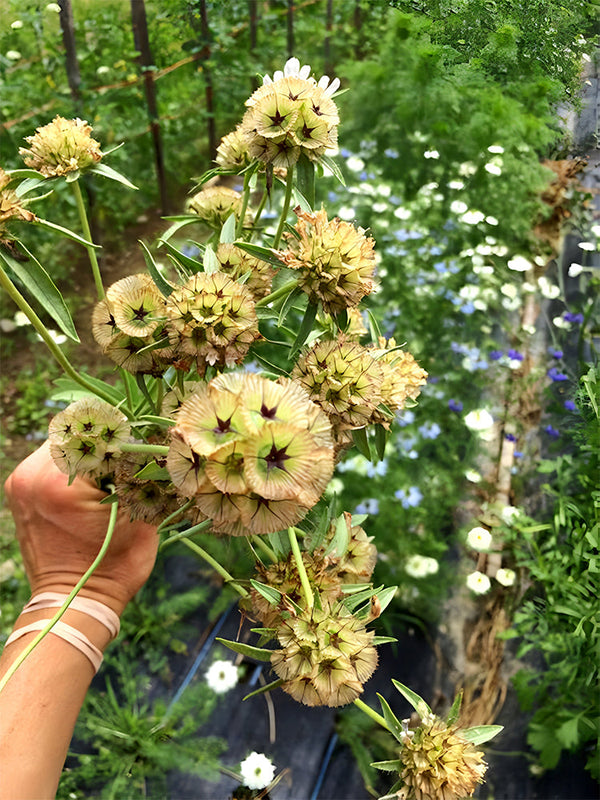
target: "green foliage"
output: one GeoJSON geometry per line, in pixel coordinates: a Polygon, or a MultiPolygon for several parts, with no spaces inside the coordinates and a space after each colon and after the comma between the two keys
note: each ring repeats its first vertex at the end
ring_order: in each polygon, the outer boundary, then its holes
{"type": "Polygon", "coordinates": [[[219,758],[226,744],[216,737],[200,736],[200,729],[215,708],[216,696],[203,681],[192,683],[176,703],[169,704],[163,699],[148,699],[149,681],[124,649],[112,662],[113,676],[107,677],[105,690],[90,690],[75,733],[75,741],[92,747],[92,752],[71,753],[76,766],[69,766],[59,787],[58,798],[80,798],[93,796],[103,798],[136,798],[166,796],[167,775],[170,770],[199,775],[208,780],[218,778],[219,758]]]}
{"type": "Polygon", "coordinates": [[[600,495],[596,480],[600,472],[600,449],[596,385],[599,370],[592,367],[582,381],[578,399],[581,420],[573,432],[573,451],[542,463],[541,470],[551,481],[544,487],[553,500],[553,514],[547,532],[530,532],[526,526],[520,527],[512,543],[520,567],[526,571],[533,584],[514,616],[514,635],[521,637],[517,657],[533,652],[541,656],[541,664],[522,669],[515,678],[515,685],[524,710],[534,711],[529,727],[528,742],[539,755],[541,766],[550,769],[557,765],[563,752],[583,750],[589,755],[587,768],[598,779],[598,740],[600,733],[597,688],[600,677],[598,654],[600,647],[600,615],[598,605],[598,577],[600,573],[600,495]]]}

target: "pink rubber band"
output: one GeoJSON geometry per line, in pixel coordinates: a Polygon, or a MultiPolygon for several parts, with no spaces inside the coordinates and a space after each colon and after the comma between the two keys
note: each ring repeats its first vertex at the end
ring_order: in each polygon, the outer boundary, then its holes
{"type": "MultiPolygon", "coordinates": [[[[116,638],[120,629],[120,623],[118,615],[109,607],[97,600],[76,595],[67,608],[82,612],[95,619],[102,624],[109,630],[112,639],[116,638]]],[[[29,600],[23,609],[22,613],[51,608],[61,607],[67,599],[67,595],[55,592],[42,592],[29,600]]]]}
{"type": "MultiPolygon", "coordinates": [[[[103,660],[103,655],[101,651],[91,643],[87,637],[75,628],[59,620],[53,626],[49,632],[54,634],[73,646],[88,658],[97,673],[103,660]]],[[[42,630],[48,625],[49,619],[40,619],[17,629],[11,633],[6,642],[6,646],[28,633],[42,630]]]]}

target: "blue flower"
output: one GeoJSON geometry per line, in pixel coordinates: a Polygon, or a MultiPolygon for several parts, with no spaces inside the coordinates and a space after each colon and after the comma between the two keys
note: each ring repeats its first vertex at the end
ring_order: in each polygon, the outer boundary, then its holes
{"type": "Polygon", "coordinates": [[[397,158],[399,157],[399,153],[396,149],[389,148],[384,151],[384,155],[389,158],[397,158]]]}
{"type": "Polygon", "coordinates": [[[512,442],[516,442],[517,441],[517,437],[514,434],[510,433],[506,433],[504,438],[508,441],[512,442]]]}
{"type": "Polygon", "coordinates": [[[524,356],[518,351],[514,349],[509,349],[507,352],[508,357],[512,360],[522,361],[524,360],[524,356]]]}
{"type": "Polygon", "coordinates": [[[523,457],[523,453],[524,452],[515,450],[514,452],[513,450],[513,455],[515,459],[519,459],[523,457]]]}
{"type": "Polygon", "coordinates": [[[463,402],[452,399],[448,400],[448,409],[454,412],[459,413],[463,410],[463,402]]]}
{"type": "Polygon", "coordinates": [[[584,320],[584,316],[582,313],[568,312],[568,311],[563,313],[563,319],[566,321],[578,324],[582,324],[584,320]]]}
{"type": "Polygon", "coordinates": [[[395,491],[394,496],[400,501],[402,506],[406,509],[417,506],[423,498],[423,494],[418,487],[412,485],[408,490],[402,489],[395,491]]]}
{"type": "Polygon", "coordinates": [[[357,505],[354,512],[355,514],[359,514],[376,515],[379,513],[379,500],[375,498],[366,498],[365,500],[357,505]]]}
{"type": "Polygon", "coordinates": [[[424,424],[419,427],[418,430],[422,437],[426,439],[436,439],[441,432],[441,428],[437,422],[434,422],[430,424],[424,424]]]}
{"type": "Polygon", "coordinates": [[[547,433],[550,438],[554,439],[558,439],[560,436],[560,432],[551,425],[547,425],[544,429],[545,433],[547,433]]]}
{"type": "Polygon", "coordinates": [[[556,349],[552,347],[550,347],[548,351],[551,356],[556,359],[561,359],[563,356],[563,351],[559,349],[556,349]]]}
{"type": "Polygon", "coordinates": [[[459,307],[459,309],[463,314],[470,315],[474,313],[475,309],[475,307],[472,302],[468,302],[459,307]]]}
{"type": "Polygon", "coordinates": [[[415,413],[410,410],[403,411],[397,412],[396,416],[399,426],[403,427],[413,423],[415,419],[415,413]]]}
{"type": "Polygon", "coordinates": [[[559,371],[558,367],[551,367],[547,372],[548,377],[555,382],[559,382],[568,381],[569,379],[567,375],[559,371]]]}
{"type": "Polygon", "coordinates": [[[496,361],[500,360],[503,356],[503,351],[499,350],[494,350],[490,352],[489,356],[490,360],[495,361],[496,361]]]}
{"type": "Polygon", "coordinates": [[[388,463],[386,459],[384,459],[375,464],[369,463],[367,466],[367,477],[373,478],[379,476],[385,476],[387,472],[388,468],[388,463]]]}
{"type": "Polygon", "coordinates": [[[577,411],[577,407],[574,401],[569,399],[564,401],[564,407],[566,410],[573,411],[577,411]]]}

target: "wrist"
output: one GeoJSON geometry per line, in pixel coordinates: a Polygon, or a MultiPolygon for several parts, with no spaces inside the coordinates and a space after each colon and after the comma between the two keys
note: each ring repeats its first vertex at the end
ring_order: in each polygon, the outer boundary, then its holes
{"type": "MultiPolygon", "coordinates": [[[[116,585],[109,579],[97,578],[93,575],[79,591],[76,596],[93,600],[101,603],[110,609],[120,618],[127,604],[131,598],[126,596],[121,586],[116,585]]],[[[80,577],[61,576],[60,578],[53,576],[52,580],[40,580],[31,582],[31,593],[32,597],[48,592],[58,593],[66,596],[70,594],[80,577]]]]}

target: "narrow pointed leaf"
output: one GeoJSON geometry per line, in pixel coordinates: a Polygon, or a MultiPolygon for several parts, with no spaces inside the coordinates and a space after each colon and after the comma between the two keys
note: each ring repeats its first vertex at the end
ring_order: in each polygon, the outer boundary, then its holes
{"type": "Polygon", "coordinates": [[[449,726],[455,723],[459,716],[461,704],[462,703],[463,691],[461,690],[457,695],[454,700],[451,708],[447,716],[446,721],[447,725],[449,726]]]}
{"type": "Polygon", "coordinates": [[[161,238],[158,243],[164,245],[170,255],[193,274],[201,271],[201,262],[180,252],[180,250],[163,238],[161,238]]]}
{"type": "Polygon", "coordinates": [[[24,286],[27,291],[53,319],[64,333],[72,340],[76,342],[80,341],[71,315],[60,292],[45,269],[25,247],[21,245],[24,252],[28,255],[30,260],[26,262],[20,262],[13,258],[5,250],[0,250],[0,257],[4,262],[10,273],[9,277],[15,278],[24,286]]]}
{"type": "Polygon", "coordinates": [[[372,460],[372,456],[368,439],[366,427],[352,430],[352,435],[353,441],[359,452],[362,455],[370,461],[372,460]]]}
{"type": "Polygon", "coordinates": [[[253,588],[263,596],[270,604],[275,605],[280,602],[282,595],[279,591],[267,585],[261,583],[255,580],[251,579],[250,582],[253,588]]]}
{"type": "Polygon", "coordinates": [[[89,171],[107,178],[122,184],[128,188],[135,190],[139,189],[138,188],[120,173],[105,163],[101,162],[93,166],[89,171]]]}
{"type": "Polygon", "coordinates": [[[349,523],[346,517],[342,514],[337,519],[335,525],[335,532],[333,537],[325,551],[325,556],[333,555],[342,559],[347,552],[351,535],[349,528],[349,523]]]}
{"type": "Polygon", "coordinates": [[[373,646],[378,646],[384,644],[391,643],[395,643],[399,640],[393,637],[381,636],[375,636],[372,641],[373,646]]]}
{"type": "Polygon", "coordinates": [[[250,243],[239,240],[235,240],[234,245],[256,257],[269,263],[275,266],[281,267],[287,265],[275,254],[278,252],[271,248],[267,248],[260,245],[250,243]]]}
{"type": "Polygon", "coordinates": [[[389,434],[388,432],[382,425],[378,424],[375,427],[375,445],[376,451],[380,461],[384,460],[385,454],[385,450],[389,434]]]}
{"type": "Polygon", "coordinates": [[[37,188],[45,183],[44,179],[40,177],[38,173],[34,174],[38,177],[28,177],[16,186],[14,190],[16,195],[20,198],[27,194],[30,191],[37,188]]]}
{"type": "Polygon", "coordinates": [[[182,228],[200,221],[197,215],[192,215],[187,214],[183,215],[177,215],[162,218],[168,221],[173,221],[173,224],[168,228],[166,232],[162,234],[157,247],[159,247],[171,238],[182,228]]]}
{"type": "Polygon", "coordinates": [[[381,609],[382,613],[385,609],[390,603],[394,597],[397,591],[398,587],[396,585],[391,587],[387,587],[382,590],[377,592],[377,596],[381,609]]]}
{"type": "Polygon", "coordinates": [[[99,250],[101,246],[87,240],[78,234],[62,226],[44,219],[36,217],[33,223],[41,227],[58,233],[86,247],[91,247],[99,250]]]}
{"type": "Polygon", "coordinates": [[[282,326],[289,312],[298,298],[299,297],[304,294],[301,288],[295,285],[285,299],[281,307],[278,318],[278,327],[282,326]]]}
{"type": "Polygon", "coordinates": [[[377,319],[376,318],[371,310],[367,309],[367,314],[371,336],[372,342],[377,345],[379,344],[379,338],[382,336],[377,319]]]}
{"type": "Polygon", "coordinates": [[[228,244],[232,244],[235,240],[236,222],[235,215],[232,213],[227,219],[223,225],[221,231],[219,239],[220,243],[228,244]]]}
{"type": "Polygon", "coordinates": [[[394,772],[400,772],[402,765],[401,761],[398,759],[394,760],[390,760],[375,762],[373,762],[369,765],[372,767],[383,771],[394,772]]]}
{"type": "Polygon", "coordinates": [[[158,465],[155,461],[151,461],[135,474],[134,478],[148,480],[163,480],[170,481],[171,477],[167,469],[158,465]]]}
{"type": "Polygon", "coordinates": [[[377,693],[381,706],[384,718],[392,735],[400,742],[402,742],[403,728],[401,723],[393,713],[389,705],[383,696],[377,693]]]}
{"type": "Polygon", "coordinates": [[[244,701],[250,698],[258,695],[263,694],[277,688],[283,684],[284,680],[280,678],[270,683],[265,685],[245,696],[243,698],[244,701]]]}
{"type": "Polygon", "coordinates": [[[324,155],[319,158],[320,163],[327,168],[342,185],[345,186],[345,180],[340,168],[336,162],[329,156],[324,155]]]}
{"type": "Polygon", "coordinates": [[[210,244],[208,244],[205,250],[203,262],[204,272],[210,274],[220,271],[220,263],[217,258],[215,252],[210,244]]]}
{"type": "Polygon", "coordinates": [[[482,726],[475,726],[468,729],[461,730],[460,733],[462,737],[473,744],[478,745],[490,740],[502,731],[504,726],[498,725],[486,725],[482,726]]]}
{"type": "Polygon", "coordinates": [[[312,330],[314,322],[316,318],[317,310],[317,305],[309,302],[297,335],[289,354],[289,359],[293,360],[295,356],[300,350],[304,344],[312,330]]]}
{"type": "Polygon", "coordinates": [[[217,637],[216,641],[226,646],[233,651],[257,660],[269,662],[273,651],[268,649],[255,647],[239,642],[230,641],[217,637]]]}
{"type": "Polygon", "coordinates": [[[153,281],[164,297],[168,297],[172,293],[173,288],[165,278],[161,274],[152,254],[146,244],[142,240],[138,240],[142,249],[147,268],[153,281]]]}
{"type": "Polygon", "coordinates": [[[294,205],[300,207],[302,211],[311,213],[313,209],[310,202],[308,200],[298,188],[294,187],[292,191],[294,205]]]}
{"type": "Polygon", "coordinates": [[[396,680],[392,679],[392,682],[396,688],[407,700],[413,707],[421,718],[427,714],[432,714],[431,708],[428,705],[421,697],[403,684],[396,680]]]}
{"type": "MultiPolygon", "coordinates": [[[[71,379],[66,377],[59,377],[53,382],[58,390],[52,393],[51,399],[70,403],[77,399],[84,397],[90,397],[90,392],[84,389],[77,383],[71,379]]],[[[101,396],[109,396],[116,407],[123,402],[124,398],[118,389],[91,375],[85,374],[86,381],[97,388],[101,396]]]]}
{"type": "Polygon", "coordinates": [[[307,156],[303,154],[298,161],[296,168],[297,186],[299,190],[308,203],[310,211],[314,208],[315,200],[315,164],[307,156]]]}

